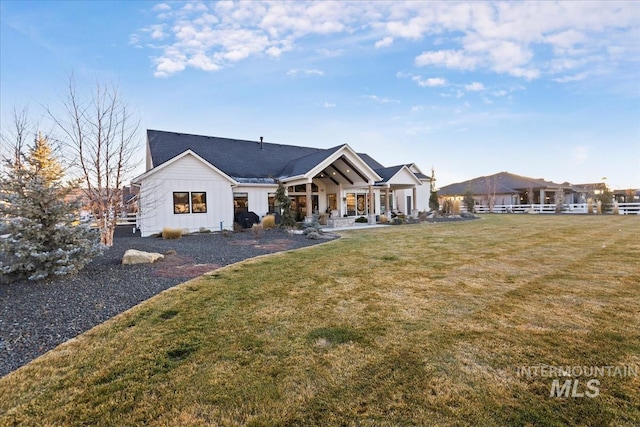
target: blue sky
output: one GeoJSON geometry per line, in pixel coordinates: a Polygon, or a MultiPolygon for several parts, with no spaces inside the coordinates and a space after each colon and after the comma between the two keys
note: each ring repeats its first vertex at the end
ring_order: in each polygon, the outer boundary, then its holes
{"type": "MultiPolygon", "coordinates": [[[[143,128],[245,139],[327,148],[346,143],[358,152],[366,152],[387,166],[414,162],[427,174],[433,166],[439,186],[504,171],[561,182],[583,183],[605,180],[614,188],[640,188],[640,2],[444,2],[266,2],[0,1],[0,110],[4,126],[13,107],[28,106],[31,115],[41,118],[41,105],[56,109],[72,71],[80,87],[89,93],[96,81],[118,83],[125,99],[137,110],[143,128]]],[[[140,160],[143,156],[144,132],[140,134],[140,160]]]]}

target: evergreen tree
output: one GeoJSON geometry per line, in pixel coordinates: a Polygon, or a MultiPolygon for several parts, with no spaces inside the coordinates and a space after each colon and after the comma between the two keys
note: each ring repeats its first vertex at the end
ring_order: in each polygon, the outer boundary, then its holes
{"type": "Polygon", "coordinates": [[[438,198],[438,194],[436,188],[435,182],[436,182],[434,169],[432,167],[431,174],[430,187],[429,208],[433,211],[438,211],[440,207],[438,198]]]}
{"type": "Polygon", "coordinates": [[[21,155],[22,161],[7,160],[7,167],[0,178],[0,216],[9,221],[5,230],[9,236],[0,240],[0,273],[8,278],[27,278],[31,280],[38,280],[53,275],[65,275],[77,272],[101,252],[103,248],[99,241],[99,235],[82,225],[74,225],[75,217],[79,207],[76,202],[68,200],[74,188],[72,183],[63,183],[64,171],[46,138],[39,136],[26,155],[21,155]]]}
{"type": "Polygon", "coordinates": [[[464,204],[468,213],[474,213],[475,211],[475,201],[471,187],[469,186],[465,192],[464,194],[463,201],[464,204]]]}
{"type": "Polygon", "coordinates": [[[275,196],[276,201],[280,207],[281,211],[281,220],[280,227],[291,227],[295,226],[295,219],[294,214],[291,208],[291,200],[286,193],[286,189],[283,183],[280,182],[276,191],[275,196]]]}
{"type": "Polygon", "coordinates": [[[601,203],[601,212],[606,213],[610,212],[612,210],[614,197],[613,192],[609,188],[609,187],[605,185],[601,192],[595,196],[595,201],[601,203]]]}

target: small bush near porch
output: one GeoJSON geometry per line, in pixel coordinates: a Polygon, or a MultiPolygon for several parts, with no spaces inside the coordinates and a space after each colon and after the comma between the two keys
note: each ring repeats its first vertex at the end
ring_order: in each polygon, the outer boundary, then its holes
{"type": "Polygon", "coordinates": [[[640,425],[640,376],[599,376],[596,397],[586,386],[589,376],[569,376],[579,384],[558,398],[550,374],[525,375],[526,369],[546,367],[636,367],[640,364],[640,286],[640,222],[634,217],[590,216],[490,216],[478,221],[412,225],[346,232],[347,238],[322,245],[232,265],[161,294],[0,379],[0,425],[292,425],[445,425],[640,425]]]}

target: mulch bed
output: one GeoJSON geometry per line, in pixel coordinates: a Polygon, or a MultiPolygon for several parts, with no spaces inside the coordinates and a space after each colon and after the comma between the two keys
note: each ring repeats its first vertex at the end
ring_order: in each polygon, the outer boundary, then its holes
{"type": "Polygon", "coordinates": [[[250,232],[196,234],[173,240],[150,237],[142,238],[133,234],[131,227],[122,227],[115,232],[114,245],[75,276],[51,279],[34,282],[24,280],[0,285],[0,377],[5,375],[64,342],[155,295],[164,290],[217,268],[261,255],[295,249],[325,242],[327,239],[311,240],[300,234],[292,234],[277,229],[264,231],[258,238],[250,232]],[[122,256],[127,249],[135,249],[166,254],[164,260],[151,264],[121,265],[122,256]]]}

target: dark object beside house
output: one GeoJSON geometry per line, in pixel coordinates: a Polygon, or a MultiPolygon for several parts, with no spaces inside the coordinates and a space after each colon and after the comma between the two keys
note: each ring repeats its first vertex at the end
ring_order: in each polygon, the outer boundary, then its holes
{"type": "Polygon", "coordinates": [[[239,212],[234,215],[234,222],[240,224],[242,228],[251,228],[255,224],[259,224],[260,220],[259,216],[253,212],[239,212]]]}

